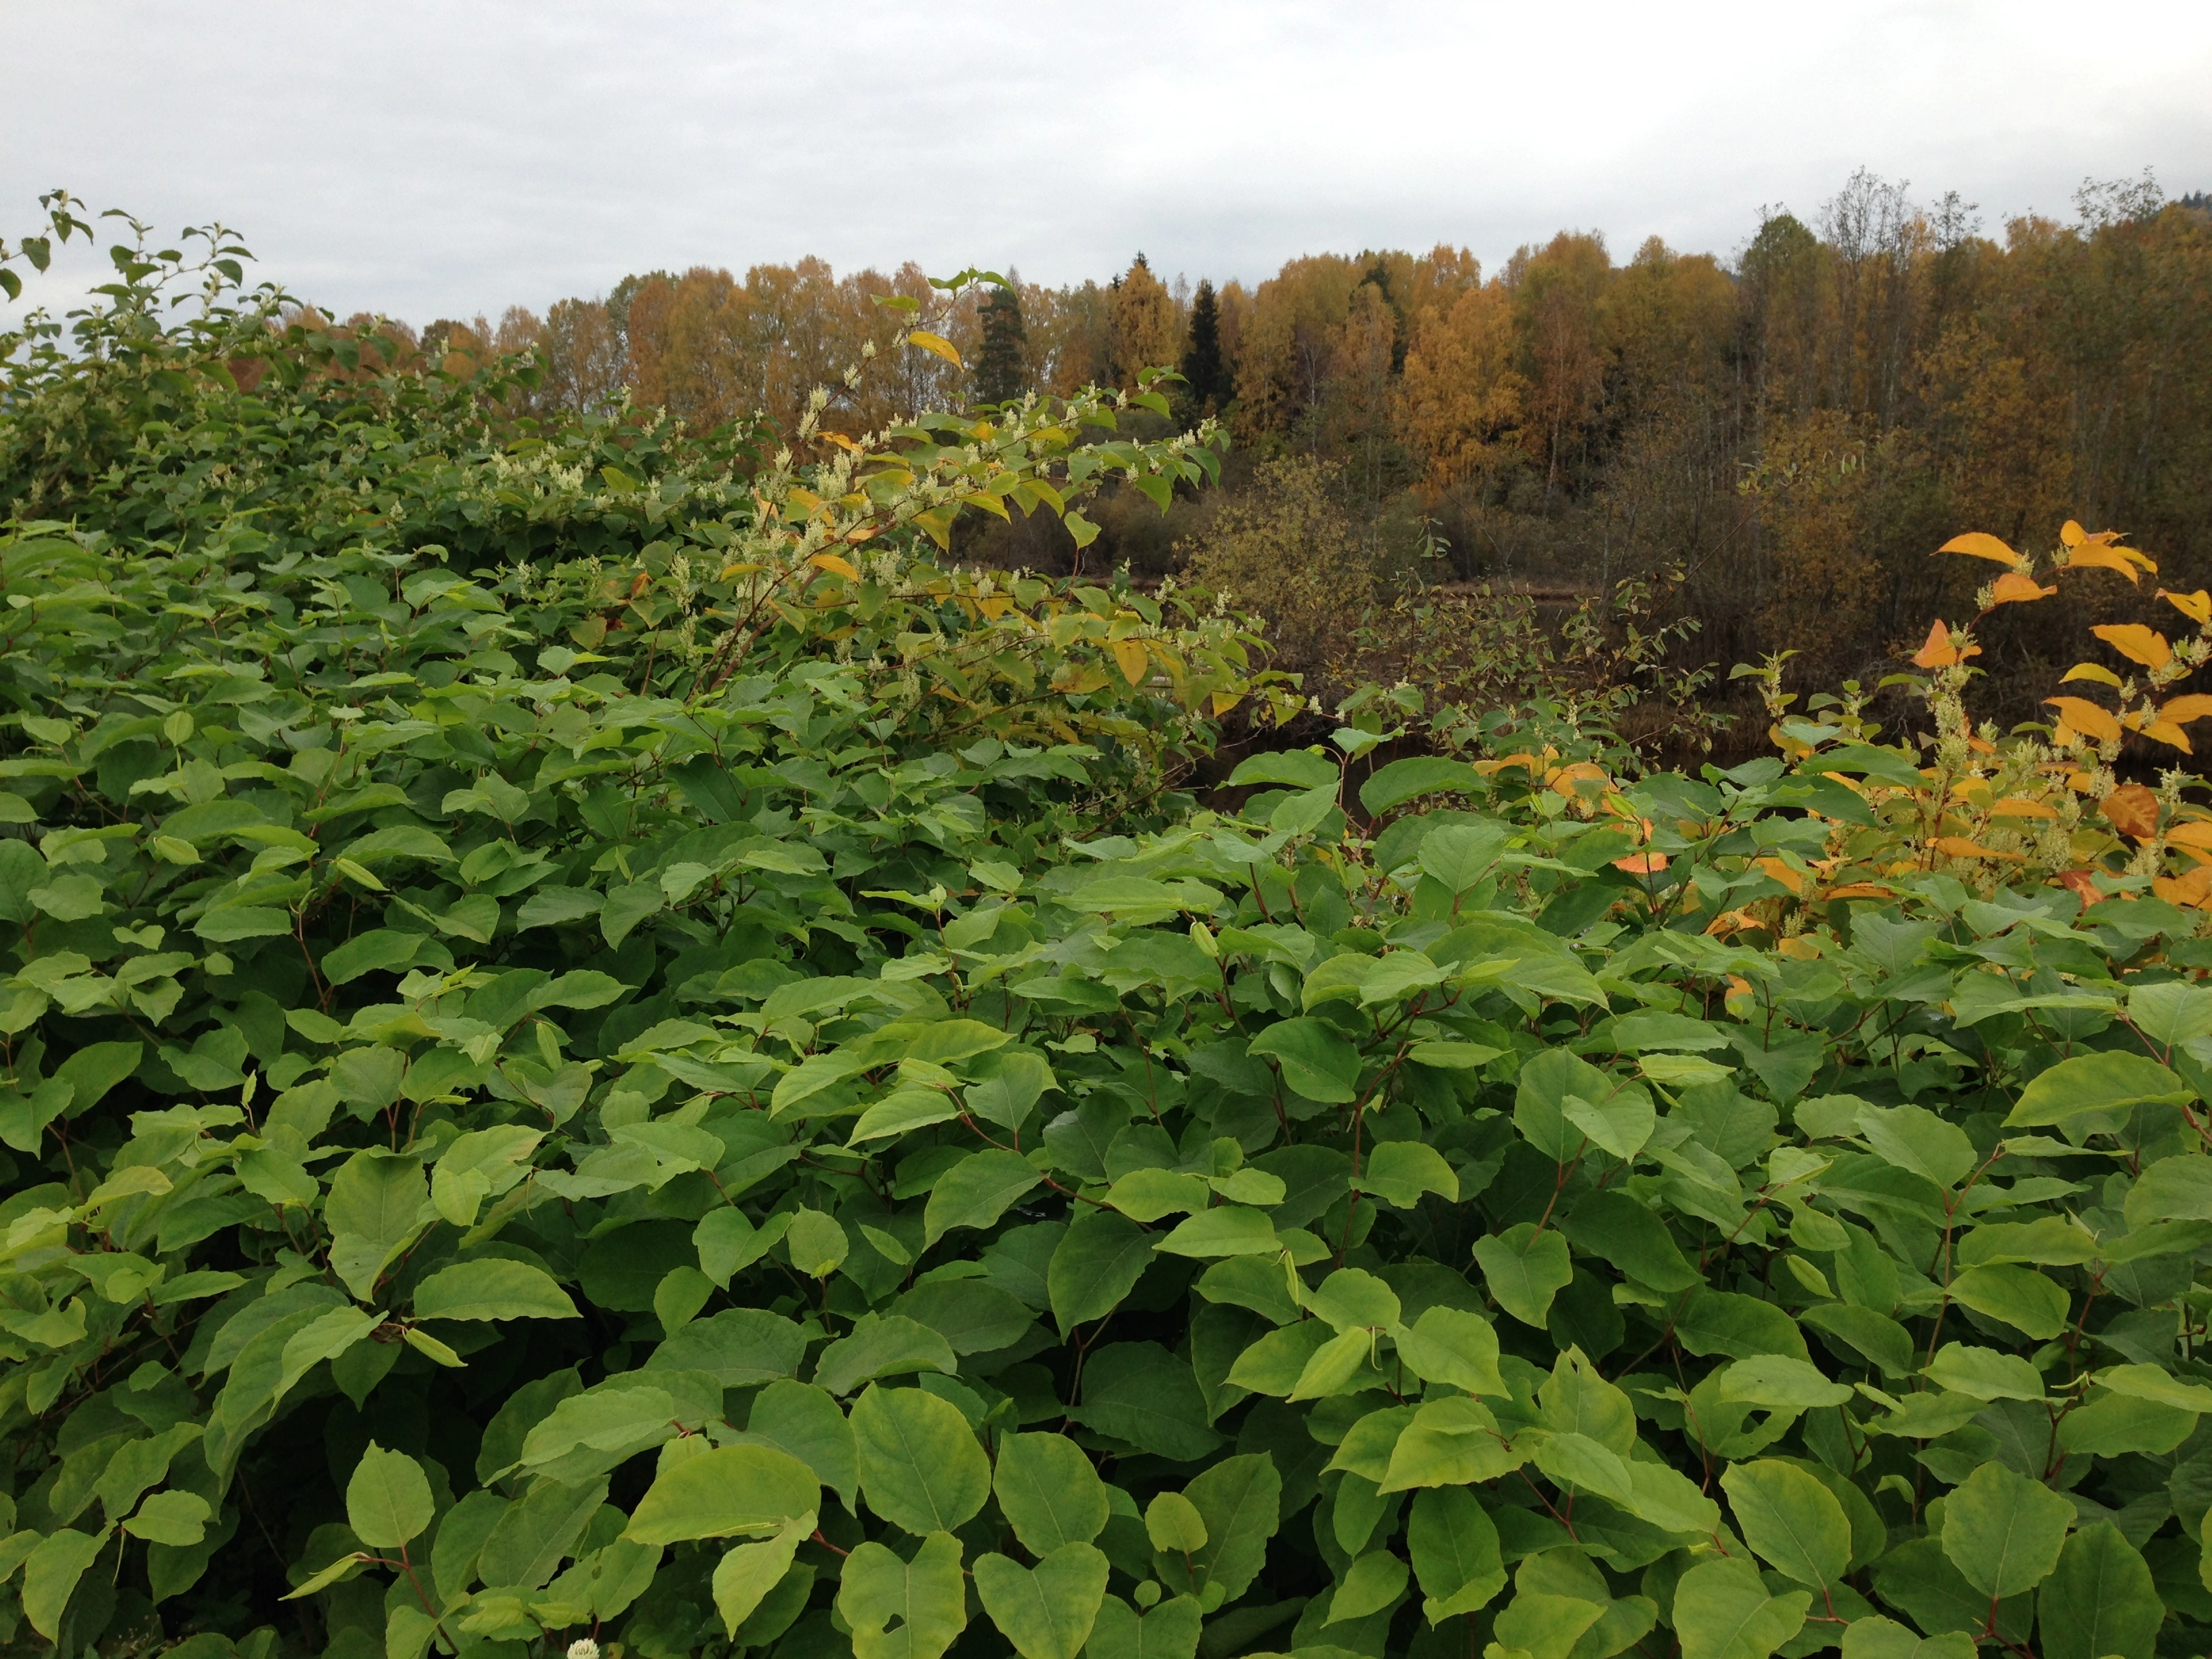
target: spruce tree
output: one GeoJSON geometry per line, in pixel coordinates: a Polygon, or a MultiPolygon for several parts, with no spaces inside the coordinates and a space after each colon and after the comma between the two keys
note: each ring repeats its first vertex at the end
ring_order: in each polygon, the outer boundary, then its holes
{"type": "Polygon", "coordinates": [[[973,369],[975,395],[979,402],[994,404],[1018,398],[1027,388],[1026,337],[1018,291],[1011,286],[995,287],[981,308],[981,342],[973,369]]]}
{"type": "Polygon", "coordinates": [[[1216,294],[1210,280],[1201,279],[1194,294],[1188,326],[1188,344],[1180,367],[1186,381],[1185,394],[1199,412],[1218,411],[1230,401],[1232,391],[1220,346],[1218,307],[1216,294]]]}

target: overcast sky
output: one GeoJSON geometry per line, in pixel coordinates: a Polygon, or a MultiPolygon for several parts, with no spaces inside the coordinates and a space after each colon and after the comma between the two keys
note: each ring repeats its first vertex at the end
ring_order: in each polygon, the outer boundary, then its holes
{"type": "Polygon", "coordinates": [[[983,264],[1052,283],[1113,274],[1141,248],[1161,273],[1260,279],[1299,252],[1455,242],[1496,261],[1561,228],[1600,229],[1622,259],[1647,235],[1728,256],[1754,230],[1763,204],[1812,213],[1857,166],[1978,203],[1988,228],[2027,210],[2066,216],[2081,179],[2155,173],[2170,195],[2212,187],[2212,4],[2036,0],[1632,4],[1531,3],[705,3],[342,0],[0,0],[0,233],[15,240],[40,188],[64,184],[95,207],[119,205],[167,228],[220,216],[291,290],[340,313],[374,308],[416,322],[600,292],[629,270],[827,258],[840,270],[916,258],[934,274],[983,264]]]}

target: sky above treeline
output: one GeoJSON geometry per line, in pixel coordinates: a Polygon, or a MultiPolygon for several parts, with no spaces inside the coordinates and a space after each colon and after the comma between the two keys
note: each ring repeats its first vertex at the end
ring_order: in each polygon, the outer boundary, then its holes
{"type": "MultiPolygon", "coordinates": [[[[2115,0],[2092,9],[2039,0],[1633,4],[1348,3],[893,4],[857,0],[726,4],[220,0],[210,6],[146,6],[142,0],[0,0],[0,236],[32,229],[36,192],[56,185],[167,228],[222,218],[293,292],[340,314],[369,308],[417,322],[601,293],[628,271],[827,258],[839,270],[917,259],[935,275],[976,264],[1052,284],[1111,276],[1141,249],[1161,274],[1261,280],[1300,253],[1453,242],[1496,264],[1563,228],[1601,230],[1621,259],[1653,233],[1680,249],[1733,254],[1771,206],[1811,216],[1857,166],[1978,204],[1986,230],[2028,210],[2067,218],[2081,180],[2154,174],[2171,196],[2212,186],[2212,5],[2115,0]]],[[[33,293],[59,300],[78,282],[58,276],[33,293]]]]}

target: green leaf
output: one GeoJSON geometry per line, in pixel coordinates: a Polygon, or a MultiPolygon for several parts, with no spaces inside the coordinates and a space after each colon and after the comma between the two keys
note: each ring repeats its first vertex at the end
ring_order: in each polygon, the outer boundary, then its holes
{"type": "Polygon", "coordinates": [[[402,1547],[426,1530],[434,1517],[434,1505],[428,1483],[419,1465],[405,1454],[381,1449],[373,1439],[365,1449],[345,1491],[348,1522],[356,1536],[374,1549],[392,1549],[402,1547]]]}
{"type": "Polygon", "coordinates": [[[974,1152],[939,1177],[925,1207],[925,1245],[931,1244],[956,1228],[987,1228],[995,1224],[1008,1206],[1042,1180],[1037,1170],[1017,1152],[996,1148],[974,1152]]]}
{"type": "Polygon", "coordinates": [[[21,1598],[24,1614],[34,1629],[51,1641],[58,1640],[61,1621],[77,1583],[105,1547],[114,1531],[111,1528],[89,1534],[63,1528],[41,1538],[25,1561],[21,1598]]]}
{"type": "Polygon", "coordinates": [[[1846,1403],[1854,1396],[1850,1387],[1831,1381],[1808,1361],[1784,1355],[1760,1355],[1730,1364],[1721,1375],[1719,1391],[1721,1399],[1792,1413],[1846,1403]]]}
{"type": "Polygon", "coordinates": [[[1418,860],[1423,872],[1455,894],[1464,893],[1476,885],[1496,863],[1513,833],[1507,825],[1493,822],[1469,823],[1462,821],[1443,823],[1421,838],[1418,860]]]}
{"type": "Polygon", "coordinates": [[[939,1659],[966,1626],[966,1585],[962,1569],[963,1547],[951,1534],[940,1531],[925,1535],[910,1562],[902,1560],[883,1544],[868,1540],[854,1547],[842,1565],[836,1608],[852,1630],[855,1659],[939,1659]]]}
{"type": "Polygon", "coordinates": [[[1282,1481],[1271,1455],[1262,1452],[1235,1455],[1210,1466],[1184,1487],[1183,1494],[1195,1508],[1205,1528],[1207,1543],[1193,1555],[1188,1570],[1181,1560],[1154,1563],[1169,1575],[1162,1580],[1172,1589],[1194,1595],[1218,1593],[1218,1605],[1237,1601],[1250,1587],[1266,1563],[1267,1546],[1279,1527],[1282,1481]]]}
{"type": "Polygon", "coordinates": [[[2014,1326],[2038,1341],[2050,1341],[2070,1324],[2070,1302],[2066,1291],[2051,1279],[2028,1267],[2008,1265],[1973,1267],[1954,1275],[1947,1289],[1953,1298],[1978,1313],[2014,1326]]]}
{"type": "Polygon", "coordinates": [[[2130,1228],[2140,1228],[2162,1221],[2179,1220],[2212,1221],[2212,1158],[2199,1152],[2164,1158],[2145,1168],[2125,1197],[2124,1212],[2130,1228]]]}
{"type": "Polygon", "coordinates": [[[1380,768],[1366,779],[1359,790],[1360,805],[1370,817],[1377,817],[1421,796],[1449,793],[1473,796],[1487,793],[1488,783],[1470,763],[1435,757],[1418,757],[1394,762],[1380,768]]]}
{"type": "Polygon", "coordinates": [[[1145,1513],[1145,1526],[1152,1547],[1159,1553],[1190,1556],[1202,1550],[1208,1540],[1205,1524],[1194,1504],[1181,1492],[1165,1492],[1155,1495],[1145,1513]]]}
{"type": "Polygon", "coordinates": [[[1698,1273],[1687,1262],[1658,1213],[1627,1194],[1613,1188],[1598,1188],[1578,1199],[1562,1221],[1562,1229],[1577,1250],[1611,1263],[1630,1279],[1664,1292],[1677,1292],[1699,1282],[1698,1273]]]}
{"type": "Polygon", "coordinates": [[[741,1545],[726,1552],[716,1566],[711,1580],[711,1591],[727,1633],[733,1637],[738,1628],[783,1580],[800,1545],[813,1534],[817,1517],[811,1510],[785,1523],[774,1536],[762,1542],[741,1545]]]}
{"type": "Polygon", "coordinates": [[[125,1531],[151,1542],[185,1548],[202,1542],[212,1510],[209,1501],[197,1493],[181,1491],[164,1491],[148,1497],[134,1516],[123,1523],[125,1531]]]}
{"type": "Polygon", "coordinates": [[[1241,787],[1252,785],[1278,785],[1302,790],[1336,786],[1340,775],[1337,765],[1320,751],[1307,750],[1265,750],[1248,757],[1232,771],[1227,782],[1230,787],[1241,787]]]}
{"type": "Polygon", "coordinates": [[[2065,1541],[2056,1569],[2038,1591],[2038,1627],[2044,1659],[2153,1659],[2166,1611],[2144,1557],[2113,1525],[2101,1522],[2081,1528],[2065,1541]]]}
{"type": "Polygon", "coordinates": [[[2075,1511],[2067,1498],[1993,1461],[1983,1464],[1947,1498],[1942,1532],[1943,1551],[1971,1585],[1984,1594],[2002,1599],[2029,1590],[2054,1571],[2075,1511]]]}
{"type": "Polygon", "coordinates": [[[1875,1152],[1895,1166],[1913,1171],[1946,1188],[1955,1186],[1973,1170],[1981,1159],[1964,1131],[1925,1109],[1910,1104],[1886,1109],[1869,1105],[1859,1110],[1857,1121],[1860,1133],[1875,1152]]]}
{"type": "Polygon", "coordinates": [[[527,1318],[566,1319],[581,1316],[571,1298],[544,1270],[520,1261],[494,1258],[447,1267],[425,1279],[416,1288],[413,1309],[417,1317],[477,1320],[527,1318]]]}
{"type": "Polygon", "coordinates": [[[1818,1589],[1829,1590],[1839,1583],[1849,1566],[1851,1553],[1851,1526],[1840,1504],[1824,1485],[1806,1472],[1778,1460],[1764,1459],[1730,1466],[1720,1478],[1746,1541],[1755,1553],[1787,1577],[1818,1589]]]}
{"type": "Polygon", "coordinates": [[[1446,1383],[1471,1394],[1505,1396],[1510,1393],[1498,1371],[1498,1343],[1493,1326],[1481,1316],[1439,1304],[1425,1310],[1409,1328],[1401,1330],[1396,1336],[1398,1353],[1410,1370],[1425,1382],[1446,1383]]]}
{"type": "Polygon", "coordinates": [[[544,1478],[532,1482],[522,1498],[508,1505],[487,1534],[477,1557],[480,1576],[487,1584],[535,1588],[549,1580],[593,1519],[606,1495],[607,1485],[604,1478],[574,1486],[544,1478]]]}
{"type": "Polygon", "coordinates": [[[384,1271],[436,1215],[429,1205],[421,1160],[414,1157],[373,1149],[356,1153],[337,1172],[325,1200],[323,1220],[331,1233],[331,1260],[332,1269],[358,1300],[369,1301],[384,1271]]]}
{"type": "Polygon", "coordinates": [[[957,1406],[919,1389],[887,1389],[872,1384],[853,1407],[850,1417],[859,1455],[861,1490],[867,1504],[878,1516],[915,1535],[956,1530],[981,1510],[990,1492],[992,1470],[970,1427],[957,1406]]]}
{"type": "Polygon", "coordinates": [[[1076,1326],[1101,1319],[1120,1304],[1155,1258],[1152,1237],[1133,1222],[1113,1212],[1085,1206],[1079,1208],[1054,1251],[1048,1268],[1047,1283],[1054,1319],[1063,1336],[1071,1334],[1076,1326]]]}
{"type": "Polygon", "coordinates": [[[1287,1088],[1303,1097],[1324,1103],[1351,1103],[1355,1098],[1361,1060],[1358,1049],[1322,1020],[1299,1017],[1267,1026],[1248,1046],[1249,1055],[1274,1059],[1287,1088]]]}
{"type": "Polygon", "coordinates": [[[1085,1364],[1081,1401],[1068,1414],[1086,1426],[1175,1461],[1192,1461],[1207,1455],[1220,1444],[1220,1437],[1207,1424],[1205,1400],[1190,1363],[1152,1342],[1125,1342],[1093,1350],[1085,1364]]]}
{"type": "Polygon", "coordinates": [[[1004,1556],[988,1553],[977,1558],[974,1569],[975,1586],[986,1613],[1024,1659],[1075,1659],[1089,1638],[1104,1596],[1109,1568],[1105,1554],[1088,1542],[1069,1542],[1042,1556],[1035,1568],[1024,1568],[1004,1556]]]}
{"type": "Polygon", "coordinates": [[[780,1532],[787,1522],[817,1511],[820,1488],[812,1470],[795,1458],[763,1445],[720,1445],[665,1467],[638,1504],[623,1535],[640,1544],[663,1545],[697,1539],[742,1536],[763,1537],[780,1532]]]}
{"type": "Polygon", "coordinates": [[[1524,1222],[1476,1241],[1473,1251],[1492,1296],[1504,1310],[1522,1323],[1545,1330],[1553,1298],[1572,1280],[1573,1272],[1566,1238],[1556,1230],[1537,1231],[1534,1224],[1524,1222]]]}
{"type": "Polygon", "coordinates": [[[1441,1153],[1420,1140],[1385,1141],[1373,1147],[1364,1168],[1352,1179],[1353,1188],[1372,1194],[1399,1208],[1413,1208],[1424,1193],[1434,1193],[1449,1202],[1457,1203],[1460,1194],[1458,1178],[1441,1153]]]}
{"type": "Polygon", "coordinates": [[[1498,1615],[1494,1626],[1501,1649],[1528,1654],[1532,1659],[1569,1659],[1580,1638],[1603,1617],[1605,1606],[1582,1595],[1566,1595],[1536,1590],[1518,1585],[1514,1601],[1498,1615]]]}
{"type": "Polygon", "coordinates": [[[2045,1397],[2043,1380],[2032,1364],[2021,1357],[1957,1342],[1946,1343],[1925,1370],[1926,1376],[1945,1389],[1984,1400],[2014,1399],[2039,1401],[2045,1397]]]}
{"type": "Polygon", "coordinates": [[[1876,1614],[1856,1619],[1846,1627],[1842,1642],[1843,1659],[1975,1659],[1977,1650],[1973,1638],[1963,1632],[1950,1632],[1923,1637],[1890,1620],[1876,1614]]]}
{"type": "Polygon", "coordinates": [[[793,1213],[784,1237],[792,1267],[807,1278],[824,1279],[844,1261],[850,1250],[850,1240],[835,1218],[817,1210],[805,1207],[793,1213]]]}
{"type": "Polygon", "coordinates": [[[1232,1205],[1220,1205],[1189,1217],[1157,1242],[1153,1248],[1158,1252],[1201,1259],[1277,1254],[1283,1247],[1268,1217],[1261,1211],[1232,1205]]]}
{"type": "Polygon", "coordinates": [[[1516,1083],[1515,1124],[1528,1144],[1545,1156],[1562,1164],[1572,1160],[1586,1131],[1569,1125],[1565,1114],[1565,1103],[1571,1096],[1589,1102],[1602,1100],[1613,1092],[1614,1082],[1589,1063],[1562,1048],[1547,1048],[1523,1063],[1516,1083]]]}
{"type": "Polygon", "coordinates": [[[1706,1560],[1684,1572],[1675,1589],[1673,1619],[1683,1659],[1765,1659],[1799,1632],[1812,1598],[1808,1590],[1771,1595],[1752,1564],[1739,1558],[1706,1560]]]}
{"type": "Polygon", "coordinates": [[[1448,1396],[1422,1404],[1411,1423],[1398,1435],[1379,1488],[1385,1492],[1492,1480],[1522,1466],[1537,1437],[1523,1437],[1510,1449],[1490,1409],[1466,1396],[1448,1396]]]}
{"type": "Polygon", "coordinates": [[[770,1382],[754,1398],[745,1430],[746,1443],[763,1444],[791,1455],[809,1467],[821,1484],[836,1491],[848,1510],[854,1508],[859,1477],[857,1447],[849,1422],[835,1401],[823,1389],[787,1379],[770,1382]]]}
{"type": "Polygon", "coordinates": [[[1478,1611],[1495,1598],[1506,1582],[1496,1527],[1474,1493],[1461,1485],[1424,1489],[1413,1499],[1407,1527],[1407,1540],[1413,1566],[1425,1599],[1423,1612],[1431,1626],[1449,1617],[1478,1611]]]}
{"type": "Polygon", "coordinates": [[[1017,1433],[1006,1436],[1000,1443],[993,1483],[1001,1513],[1024,1547],[1040,1558],[1069,1542],[1092,1543],[1109,1522],[1109,1506],[1107,1492],[1089,1456],[1064,1436],[1053,1433],[1017,1433]]]}
{"type": "Polygon", "coordinates": [[[1408,1578],[1407,1562],[1386,1551],[1376,1550],[1353,1560],[1333,1594],[1324,1626],[1368,1616],[1391,1605],[1405,1590],[1408,1578]]]}
{"type": "Polygon", "coordinates": [[[1588,1137],[1592,1145],[1624,1162],[1632,1158],[1649,1140],[1656,1122],[1656,1110],[1648,1093],[1639,1086],[1624,1084],[1597,1100],[1587,1100],[1577,1095],[1567,1095],[1559,1104],[1562,1116],[1569,1127],[1588,1137]]]}
{"type": "Polygon", "coordinates": [[[2072,1124],[2103,1113],[2123,1116],[2139,1104],[2154,1103],[2181,1104],[2194,1099],[2194,1091],[2172,1071],[2143,1055],[2117,1050],[2077,1055],[2060,1061],[2038,1074],[2023,1091],[2003,1125],[2008,1127],[2072,1124]]]}
{"type": "Polygon", "coordinates": [[[1085,1651],[1088,1659],[1196,1659],[1202,1621],[1200,1601],[1186,1595],[1162,1601],[1141,1616],[1117,1596],[1109,1595],[1103,1599],[1085,1651]]]}
{"type": "Polygon", "coordinates": [[[817,1359],[813,1382],[836,1395],[848,1395],[878,1378],[925,1371],[957,1375],[959,1367],[953,1349],[940,1333],[910,1318],[895,1314],[880,1317],[853,1334],[828,1345],[817,1359]]]}

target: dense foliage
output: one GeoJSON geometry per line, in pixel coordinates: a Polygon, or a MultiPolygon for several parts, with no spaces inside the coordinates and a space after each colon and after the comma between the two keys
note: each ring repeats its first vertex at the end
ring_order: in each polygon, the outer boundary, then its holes
{"type": "MultiPolygon", "coordinates": [[[[3,583],[4,1268],[0,1270],[0,1621],[23,1653],[613,1653],[1224,1659],[1244,1653],[1734,1659],[2200,1653],[2212,1624],[2200,1547],[2212,1486],[2199,1253],[2212,1248],[2212,996],[2180,784],[2113,805],[2121,720],[2157,725],[2166,680],[2003,755],[1969,729],[1925,766],[1842,710],[1777,724],[1784,757],[1625,784],[1594,760],[1530,750],[1352,770],[1413,711],[1410,690],[1364,696],[1324,745],[1247,759],[1237,816],[1196,811],[1171,785],[1237,698],[1274,699],[1240,619],[1169,594],[992,578],[933,562],[962,508],[1065,516],[1109,475],[1158,500],[1216,464],[1211,433],[1138,444],[1112,432],[1135,399],[1094,392],[857,434],[685,433],[654,416],[511,428],[512,382],[392,369],[383,350],[237,301],[224,271],[187,323],[159,310],[185,258],[125,246],[114,291],[65,352],[19,341],[0,422],[3,583]],[[1971,775],[2074,803],[2027,854],[1960,834],[1971,775]]],[[[1932,708],[1955,721],[1972,633],[1929,641],[1932,708]]],[[[2074,538],[2068,568],[2126,561],[2107,538],[2074,538]]]]}

